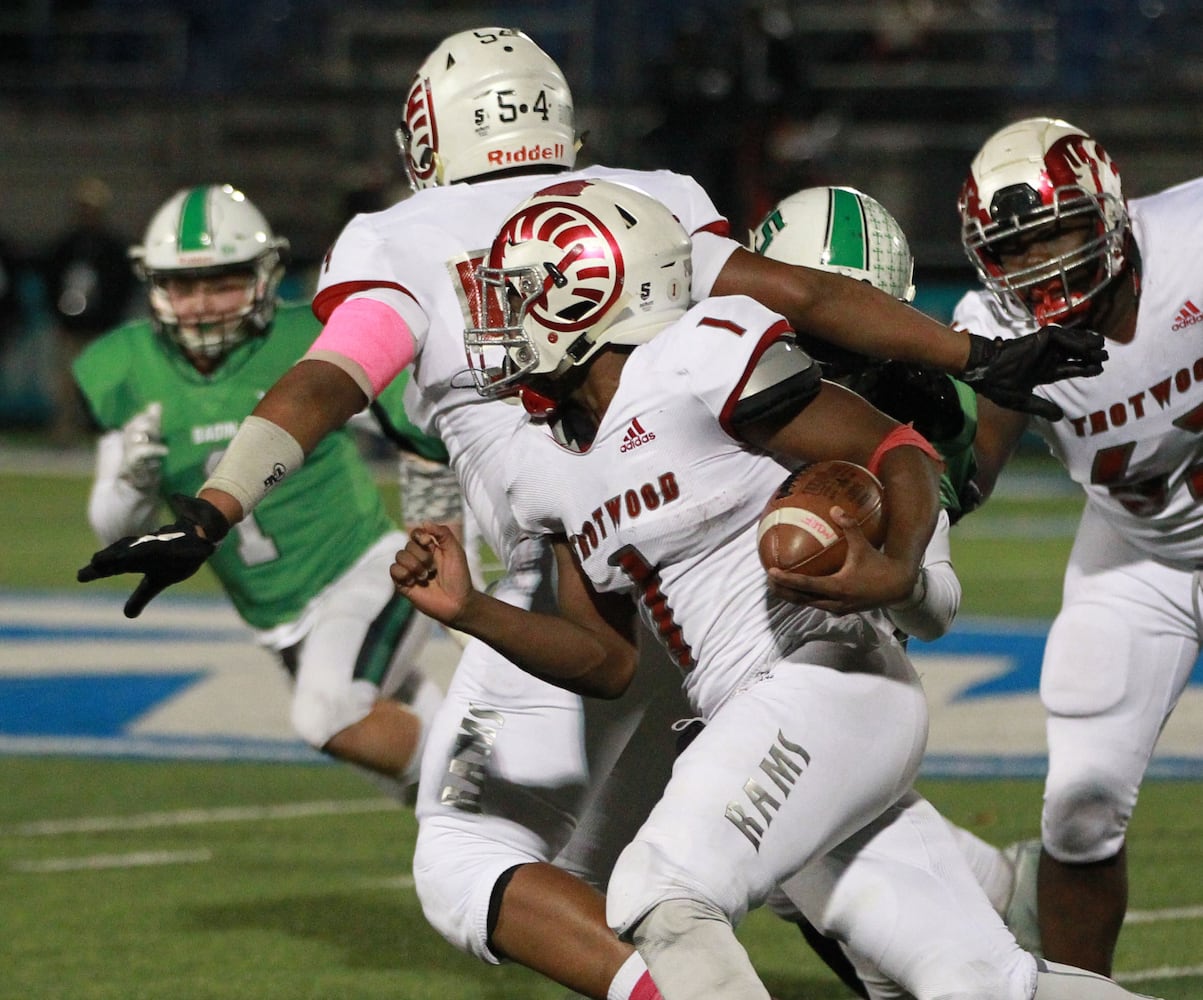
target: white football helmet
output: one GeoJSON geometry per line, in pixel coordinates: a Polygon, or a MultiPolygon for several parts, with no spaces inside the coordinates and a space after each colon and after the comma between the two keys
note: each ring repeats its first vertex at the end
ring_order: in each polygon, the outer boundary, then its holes
{"type": "Polygon", "coordinates": [[[983,283],[1008,313],[1044,324],[1065,322],[1085,315],[1093,298],[1125,267],[1129,224],[1118,168],[1104,149],[1082,130],[1062,120],[1042,117],[1020,120],[991,135],[974,158],[958,199],[963,247],[983,283]],[[997,245],[1018,236],[1038,239],[1041,226],[1053,231],[1061,219],[1092,219],[1092,232],[1080,247],[1008,273],[1001,265],[997,245]]]}
{"type": "Polygon", "coordinates": [[[396,137],[413,190],[446,184],[517,167],[540,166],[572,168],[577,152],[572,93],[558,65],[524,33],[515,29],[491,27],[465,31],[449,36],[422,62],[411,84],[396,137]]]}
{"type": "Polygon", "coordinates": [[[478,269],[486,315],[483,326],[464,331],[468,361],[478,390],[485,396],[501,395],[537,376],[557,379],[608,344],[633,345],[644,343],[686,311],[690,300],[691,242],[683,227],[664,205],[638,190],[612,182],[576,180],[545,187],[517,208],[505,222],[493,243],[486,263],[478,269]]]}
{"type": "Polygon", "coordinates": [[[916,296],[913,281],[913,258],[905,235],[894,217],[875,199],[853,188],[825,186],[803,189],[781,200],[750,234],[750,247],[755,252],[772,259],[837,273],[868,283],[907,303],[916,296]]]}
{"type": "Polygon", "coordinates": [[[149,223],[142,243],[129,250],[137,274],[148,282],[152,317],[157,329],[191,356],[219,359],[248,337],[264,334],[275,316],[278,286],[283,275],[288,241],[274,235],[264,215],[239,191],[228,185],[207,185],[179,190],[159,208],[149,223]],[[246,303],[236,311],[182,328],[164,283],[171,278],[206,278],[245,272],[247,279],[246,303]]]}

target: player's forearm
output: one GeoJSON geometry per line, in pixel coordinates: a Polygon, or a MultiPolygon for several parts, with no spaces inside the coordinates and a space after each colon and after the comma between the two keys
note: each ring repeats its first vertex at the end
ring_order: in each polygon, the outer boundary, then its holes
{"type": "Polygon", "coordinates": [[[962,590],[952,564],[949,534],[950,527],[947,513],[942,511],[938,518],[936,528],[923,556],[923,565],[910,595],[905,599],[887,607],[886,612],[895,625],[906,634],[924,641],[933,641],[946,634],[951,627],[959,608],[962,590]]]}
{"type": "Polygon", "coordinates": [[[862,354],[932,367],[955,375],[962,372],[968,359],[970,343],[967,333],[938,322],[920,311],[865,283],[848,280],[832,281],[837,275],[824,275],[826,289],[813,310],[814,329],[838,345],[862,354]]]}
{"type": "Polygon", "coordinates": [[[634,649],[624,649],[593,632],[562,617],[526,611],[475,590],[462,612],[450,626],[484,641],[523,670],[556,685],[582,695],[604,698],[617,698],[627,689],[635,667],[634,649]]]}
{"type": "Polygon", "coordinates": [[[88,508],[89,523],[102,545],[108,545],[120,538],[130,535],[141,534],[153,529],[158,523],[160,502],[157,494],[147,494],[118,479],[110,479],[102,481],[98,479],[94,484],[89,497],[88,508]]]}
{"type": "Polygon", "coordinates": [[[857,353],[924,365],[960,375],[968,361],[970,341],[966,332],[945,325],[868,284],[836,274],[770,260],[739,249],[732,254],[717,278],[712,295],[747,294],[786,317],[798,331],[857,353]]]}
{"type": "Polygon", "coordinates": [[[288,432],[307,455],[331,432],[342,427],[368,404],[369,400],[365,392],[344,368],[327,361],[303,358],[283,375],[254,408],[252,414],[270,421],[288,432]]]}
{"type": "Polygon", "coordinates": [[[144,533],[157,525],[160,500],[157,490],[140,490],[121,478],[118,473],[122,458],[122,437],[120,432],[109,432],[98,440],[95,475],[89,497],[87,512],[89,523],[102,544],[107,545],[125,536],[144,533]]]}
{"type": "Polygon", "coordinates": [[[886,609],[888,616],[898,629],[922,641],[932,642],[948,633],[959,609],[962,591],[959,581],[950,563],[926,564],[922,569],[910,598],[886,609]]]}
{"type": "Polygon", "coordinates": [[[887,532],[882,548],[890,558],[913,568],[911,579],[912,586],[917,578],[939,514],[939,466],[918,447],[895,447],[883,457],[877,473],[883,484],[887,501],[887,532]]]}
{"type": "Polygon", "coordinates": [[[303,463],[306,455],[328,434],[341,427],[368,402],[365,395],[352,378],[336,366],[323,361],[303,360],[282,376],[243,423],[198,496],[212,504],[231,525],[238,522],[257,506],[264,496],[303,463]]]}

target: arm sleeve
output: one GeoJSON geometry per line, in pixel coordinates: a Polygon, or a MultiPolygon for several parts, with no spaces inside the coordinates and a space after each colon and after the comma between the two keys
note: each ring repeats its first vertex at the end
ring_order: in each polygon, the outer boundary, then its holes
{"type": "Polygon", "coordinates": [[[328,361],[347,371],[369,398],[374,399],[414,358],[416,347],[415,335],[398,304],[409,299],[399,293],[385,290],[374,294],[367,293],[350,298],[333,309],[323,329],[307,353],[305,358],[328,361]]]}
{"type": "Polygon", "coordinates": [[[160,502],[157,493],[144,493],[118,477],[123,448],[121,431],[117,430],[102,435],[97,443],[95,474],[89,498],[87,511],[89,523],[103,546],[125,536],[141,534],[151,531],[158,525],[160,502]]]}
{"type": "Polygon", "coordinates": [[[691,296],[694,301],[700,301],[709,296],[715,281],[729,258],[741,244],[727,235],[704,229],[691,234],[693,271],[691,283],[691,296]]]}
{"type": "Polygon", "coordinates": [[[946,511],[941,510],[932,539],[927,548],[918,580],[910,598],[902,603],[887,608],[887,614],[898,629],[922,641],[933,641],[948,633],[958,611],[962,590],[952,564],[949,537],[950,522],[946,511]]]}

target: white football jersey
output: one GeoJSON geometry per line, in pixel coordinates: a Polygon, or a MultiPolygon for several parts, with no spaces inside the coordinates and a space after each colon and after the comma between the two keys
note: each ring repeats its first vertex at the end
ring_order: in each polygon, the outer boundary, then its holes
{"type": "MultiPolygon", "coordinates": [[[[1131,222],[1140,253],[1142,277],[1135,337],[1128,344],[1107,341],[1109,357],[1100,376],[1065,380],[1037,387],[1036,392],[1062,406],[1066,417],[1057,423],[1034,418],[1033,425],[1072,477],[1086,492],[1089,501],[1121,534],[1150,556],[1187,569],[1203,564],[1203,384],[1203,271],[1198,262],[1203,255],[1203,182],[1201,178],[1129,203],[1131,222]]],[[[986,337],[1014,338],[1034,328],[1003,316],[988,292],[978,290],[964,296],[954,312],[953,323],[986,337]]]]}
{"type": "Polygon", "coordinates": [[[667,171],[632,171],[595,166],[566,174],[542,174],[425,189],[381,212],[359,215],[349,222],[324,260],[319,276],[313,311],[323,320],[348,296],[374,288],[399,290],[413,306],[402,311],[416,341],[416,355],[405,399],[408,416],[424,431],[442,438],[467,500],[489,545],[505,560],[514,541],[513,526],[504,502],[504,480],[497,456],[501,445],[525,417],[521,407],[479,396],[469,375],[462,335],[467,324],[478,325],[476,286],[471,277],[511,210],[544,186],[572,178],[601,178],[638,188],[667,205],[690,234],[707,234],[694,240],[694,295],[705,295],[730,254],[740,245],[726,236],[727,224],[704,191],[692,178],[667,171]]]}
{"type": "Polygon", "coordinates": [[[765,503],[789,473],[778,461],[744,446],[730,432],[729,416],[758,359],[769,345],[790,330],[784,319],[749,298],[734,296],[705,300],[629,356],[616,392],[587,451],[561,445],[546,426],[531,423],[514,435],[507,458],[510,500],[521,527],[532,535],[565,533],[596,590],[629,592],[684,674],[684,689],[695,710],[708,719],[743,682],[769,669],[805,639],[842,634],[873,642],[892,627],[874,616],[835,616],[772,598],[757,553],[756,528],[765,503]]]}

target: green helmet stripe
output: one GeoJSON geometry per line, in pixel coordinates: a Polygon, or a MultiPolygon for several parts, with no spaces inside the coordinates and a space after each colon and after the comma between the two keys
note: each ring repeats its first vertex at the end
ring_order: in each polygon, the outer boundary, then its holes
{"type": "Polygon", "coordinates": [[[832,266],[854,268],[868,270],[866,224],[860,200],[855,193],[837,188],[832,188],[829,195],[828,245],[830,257],[828,263],[832,266]]]}
{"type": "Polygon", "coordinates": [[[211,243],[207,210],[207,187],[196,187],[189,191],[182,204],[177,239],[177,246],[180,251],[196,251],[207,249],[211,243]]]}

